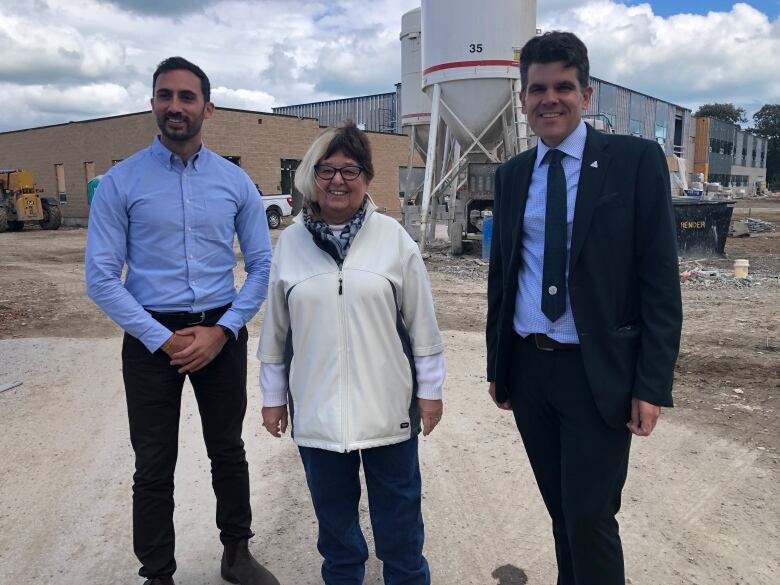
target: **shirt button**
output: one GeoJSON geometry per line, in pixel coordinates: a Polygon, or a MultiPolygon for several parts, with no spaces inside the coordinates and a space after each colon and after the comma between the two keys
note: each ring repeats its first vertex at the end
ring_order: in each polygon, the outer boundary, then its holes
{"type": "Polygon", "coordinates": [[[186,228],[189,230],[187,231],[192,231],[193,228],[191,227],[186,228]]]}
{"type": "Polygon", "coordinates": [[[197,283],[197,281],[196,280],[192,280],[191,283],[192,285],[196,285],[197,283]]]}
{"type": "Polygon", "coordinates": [[[548,288],[548,293],[553,296],[557,294],[558,290],[556,286],[553,285],[548,288]]]}
{"type": "Polygon", "coordinates": [[[191,254],[189,254],[189,259],[192,259],[193,257],[193,255],[191,254]]]}

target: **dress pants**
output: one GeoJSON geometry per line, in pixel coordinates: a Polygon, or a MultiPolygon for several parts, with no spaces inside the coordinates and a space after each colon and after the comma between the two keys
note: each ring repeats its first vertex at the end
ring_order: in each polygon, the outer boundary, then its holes
{"type": "Polygon", "coordinates": [[[344,453],[304,447],[299,448],[319,526],[318,549],[324,559],[321,574],[326,585],[362,585],[369,551],[359,523],[359,503],[361,492],[359,470],[362,458],[368,494],[370,515],[377,556],[383,563],[384,584],[389,585],[431,585],[428,562],[423,555],[424,528],[421,510],[421,481],[418,457],[418,440],[416,437],[401,443],[344,453]]]}
{"type": "Polygon", "coordinates": [[[513,356],[508,382],[510,399],[516,422],[540,491],[551,518],[558,568],[558,585],[625,585],[622,547],[616,515],[621,505],[621,493],[627,474],[631,433],[627,428],[615,429],[607,426],[599,414],[587,381],[580,350],[550,351],[538,349],[533,341],[514,335],[513,356]]]}
{"type": "MultiPolygon", "coordinates": [[[[175,538],[173,521],[174,503],[174,474],[178,449],[178,434],[182,389],[186,377],[169,364],[170,359],[161,349],[151,354],[141,342],[125,333],[122,352],[124,377],[131,439],[136,458],[133,491],[133,541],[135,553],[142,565],[139,575],[150,578],[173,574],[177,569],[174,554],[175,538]]],[[[205,367],[190,376],[200,413],[204,440],[211,463],[212,484],[216,497],[216,522],[223,543],[252,538],[248,468],[241,434],[246,405],[247,330],[242,327],[238,340],[230,339],[216,358],[205,367]]],[[[187,325],[171,318],[165,325],[174,331],[187,325]]]]}

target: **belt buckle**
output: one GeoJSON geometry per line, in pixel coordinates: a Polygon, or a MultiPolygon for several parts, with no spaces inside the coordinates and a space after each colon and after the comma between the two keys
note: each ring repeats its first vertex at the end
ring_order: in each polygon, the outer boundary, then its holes
{"type": "Polygon", "coordinates": [[[199,319],[196,321],[188,323],[187,325],[190,326],[198,325],[204,322],[206,317],[206,313],[205,311],[201,311],[199,315],[199,319]]]}
{"type": "Polygon", "coordinates": [[[550,347],[544,347],[539,345],[539,334],[533,334],[533,337],[536,348],[543,351],[547,351],[550,352],[555,351],[554,348],[550,347]]]}

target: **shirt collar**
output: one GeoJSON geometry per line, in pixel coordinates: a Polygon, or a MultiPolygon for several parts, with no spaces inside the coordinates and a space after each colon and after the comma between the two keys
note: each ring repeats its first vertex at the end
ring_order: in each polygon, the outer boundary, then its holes
{"type": "MultiPolygon", "coordinates": [[[[582,160],[587,134],[587,129],[584,121],[582,119],[578,125],[556,148],[565,154],[578,160],[582,160]]],[[[546,154],[551,148],[545,145],[540,138],[537,143],[537,153],[535,165],[537,169],[541,164],[546,154]]]]}
{"type": "MultiPolygon", "coordinates": [[[[170,169],[176,161],[180,162],[181,159],[161,142],[159,134],[155,137],[151,146],[151,152],[166,168],[170,169]]],[[[201,145],[199,152],[194,155],[189,162],[195,171],[199,171],[202,164],[204,164],[209,152],[205,146],[201,145]]]]}

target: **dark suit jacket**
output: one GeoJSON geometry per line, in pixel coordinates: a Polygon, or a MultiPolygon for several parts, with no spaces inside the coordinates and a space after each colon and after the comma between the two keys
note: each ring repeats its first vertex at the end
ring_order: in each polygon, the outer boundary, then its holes
{"type": "MultiPolygon", "coordinates": [[[[588,127],[576,202],[569,267],[568,289],[588,382],[599,410],[606,423],[618,429],[629,420],[632,396],[660,406],[672,406],[673,372],[679,349],[682,312],[676,239],[668,169],[663,152],[655,142],[628,136],[602,134],[588,127]]],[[[493,234],[488,282],[487,349],[487,380],[496,382],[497,401],[507,400],[507,369],[513,358],[510,354],[518,274],[521,258],[520,242],[526,200],[536,154],[536,147],[506,161],[496,172],[493,234]]]]}

